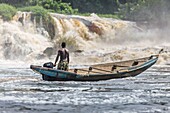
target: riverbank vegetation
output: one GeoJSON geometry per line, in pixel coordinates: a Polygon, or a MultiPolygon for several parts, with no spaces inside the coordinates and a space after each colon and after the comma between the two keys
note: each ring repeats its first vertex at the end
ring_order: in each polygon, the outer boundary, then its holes
{"type": "Polygon", "coordinates": [[[1,18],[2,18],[7,21],[13,18],[11,17],[18,11],[31,11],[33,14],[38,16],[38,17],[42,16],[44,20],[45,19],[48,19],[48,12],[58,13],[72,15],[72,14],[77,15],[89,15],[92,13],[94,13],[101,17],[113,18],[127,20],[133,21],[141,23],[147,23],[154,24],[161,27],[167,25],[169,16],[170,5],[170,0],[0,0],[1,5],[0,6],[0,12],[1,18]]]}
{"type": "MultiPolygon", "coordinates": [[[[28,12],[32,12],[31,17],[32,15],[35,21],[35,18],[37,23],[36,26],[37,28],[42,26],[38,26],[38,23],[42,23],[44,29],[49,33],[51,40],[53,40],[55,36],[55,22],[49,14],[50,13],[57,13],[71,15],[83,15],[88,16],[94,13],[94,16],[104,17],[109,18],[113,18],[131,21],[135,21],[137,24],[140,23],[147,25],[145,27],[147,28],[151,26],[152,28],[156,28],[160,27],[162,31],[163,30],[165,30],[161,28],[165,28],[165,27],[170,25],[169,19],[170,15],[169,16],[170,4],[170,0],[0,0],[0,16],[4,21],[8,21],[12,19],[12,18],[16,13],[18,11],[28,12]]],[[[63,40],[67,41],[70,48],[77,48],[70,45],[76,45],[77,47],[74,37],[64,38],[66,37],[62,37],[61,41],[59,37],[58,42],[59,43],[63,40]]]]}
{"type": "MultiPolygon", "coordinates": [[[[82,14],[95,13],[100,16],[112,17],[112,18],[116,17],[117,18],[135,21],[147,21],[152,19],[156,17],[159,18],[167,13],[170,8],[170,1],[168,0],[0,0],[0,3],[5,3],[13,6],[20,9],[20,8],[29,7],[30,11],[32,11],[32,8],[35,8],[29,6],[40,6],[47,10],[48,12],[52,12],[66,14],[82,14]]],[[[45,11],[42,11],[40,8],[41,14],[45,11]]],[[[1,14],[2,15],[5,13],[1,14]]]]}
{"type": "Polygon", "coordinates": [[[11,20],[14,15],[16,14],[17,10],[16,8],[10,5],[8,5],[3,3],[1,4],[0,5],[0,15],[2,19],[6,21],[11,20]]]}

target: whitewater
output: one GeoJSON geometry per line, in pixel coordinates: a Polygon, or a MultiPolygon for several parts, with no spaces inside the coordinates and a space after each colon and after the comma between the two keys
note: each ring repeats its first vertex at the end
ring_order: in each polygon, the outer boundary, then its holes
{"type": "Polygon", "coordinates": [[[42,20],[38,22],[31,20],[31,13],[25,12],[19,12],[12,21],[6,22],[0,19],[0,98],[0,110],[5,113],[18,112],[35,113],[42,112],[47,113],[57,112],[64,113],[68,112],[71,113],[75,112],[108,113],[124,112],[129,113],[146,112],[150,113],[159,112],[170,112],[170,70],[170,42],[168,29],[162,29],[156,28],[148,29],[144,26],[140,26],[133,22],[115,19],[98,17],[95,13],[88,16],[66,15],[50,13],[54,21],[54,37],[50,38],[50,34],[43,28],[42,20]],[[136,77],[94,82],[67,82],[57,81],[53,82],[43,81],[40,75],[36,74],[28,67],[32,64],[41,65],[46,62],[54,62],[56,54],[62,40],[69,42],[67,46],[70,51],[70,67],[74,66],[87,65],[117,61],[128,60],[152,55],[158,53],[160,49],[164,49],[164,51],[160,56],[158,62],[148,70],[136,77]],[[19,18],[23,18],[23,22],[19,22],[19,18]]]}

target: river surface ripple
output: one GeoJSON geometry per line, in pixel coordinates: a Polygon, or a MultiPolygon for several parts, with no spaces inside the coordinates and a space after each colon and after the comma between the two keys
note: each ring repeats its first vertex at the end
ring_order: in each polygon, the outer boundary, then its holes
{"type": "Polygon", "coordinates": [[[23,113],[60,113],[106,113],[160,113],[166,113],[170,112],[170,65],[155,65],[143,73],[135,77],[126,78],[120,79],[116,79],[104,81],[92,82],[78,82],[70,81],[66,82],[56,81],[51,82],[42,80],[41,76],[35,73],[27,67],[16,67],[4,66],[0,65],[0,111],[3,113],[12,113],[16,112],[23,113]]]}

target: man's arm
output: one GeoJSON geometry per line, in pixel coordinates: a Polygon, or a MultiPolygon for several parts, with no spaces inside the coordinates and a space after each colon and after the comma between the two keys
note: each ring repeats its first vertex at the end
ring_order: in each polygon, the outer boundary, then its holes
{"type": "Polygon", "coordinates": [[[67,61],[69,64],[70,59],[69,58],[69,52],[67,52],[68,56],[67,54],[67,61]]]}
{"type": "Polygon", "coordinates": [[[55,60],[54,66],[56,66],[56,64],[59,58],[59,50],[57,56],[55,60]]]}

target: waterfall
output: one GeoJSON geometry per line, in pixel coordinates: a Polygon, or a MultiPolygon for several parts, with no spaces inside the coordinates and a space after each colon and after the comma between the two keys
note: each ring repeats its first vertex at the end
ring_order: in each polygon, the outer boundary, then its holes
{"type": "Polygon", "coordinates": [[[30,15],[31,17],[31,13],[23,12],[19,12],[12,21],[8,22],[1,22],[0,25],[0,37],[1,43],[0,47],[1,51],[1,56],[2,54],[1,60],[20,60],[25,61],[28,59],[32,59],[28,57],[30,56],[36,56],[42,53],[45,47],[47,47],[52,46],[51,42],[49,42],[48,38],[37,32],[36,28],[34,24],[36,24],[31,21],[30,15]]]}
{"type": "MultiPolygon", "coordinates": [[[[55,33],[51,40],[49,37],[49,33],[45,30],[43,23],[43,19],[41,17],[39,27],[35,18],[32,20],[30,12],[18,12],[16,16],[14,16],[13,20],[9,22],[5,22],[0,19],[0,54],[1,60],[12,60],[28,62],[35,62],[39,60],[48,61],[54,60],[57,50],[59,46],[58,46],[63,40],[67,42],[67,46],[71,53],[72,60],[71,63],[74,64],[81,63],[79,62],[85,63],[92,62],[90,63],[99,62],[107,62],[117,60],[124,60],[130,58],[135,58],[148,55],[154,53],[163,47],[169,52],[169,44],[166,40],[170,38],[162,37],[160,41],[161,34],[159,29],[150,30],[146,30],[141,28],[137,26],[135,22],[126,21],[115,19],[98,17],[97,15],[93,14],[90,16],[84,16],[70,15],[56,14],[52,13],[50,14],[53,20],[53,24],[55,33]],[[75,51],[80,51],[80,53],[73,52],[75,51]]],[[[166,54],[164,60],[168,59],[166,54]]]]}
{"type": "Polygon", "coordinates": [[[130,30],[133,31],[137,31],[140,29],[136,29],[136,24],[133,22],[124,21],[120,20],[105,18],[101,18],[94,14],[88,17],[82,16],[70,15],[52,14],[51,15],[54,20],[55,24],[55,35],[54,39],[57,40],[64,38],[68,39],[73,38],[71,39],[76,40],[76,42],[80,48],[86,48],[90,47],[90,48],[94,46],[94,42],[99,41],[97,40],[105,41],[109,42],[119,37],[123,34],[126,35],[130,30]]]}

